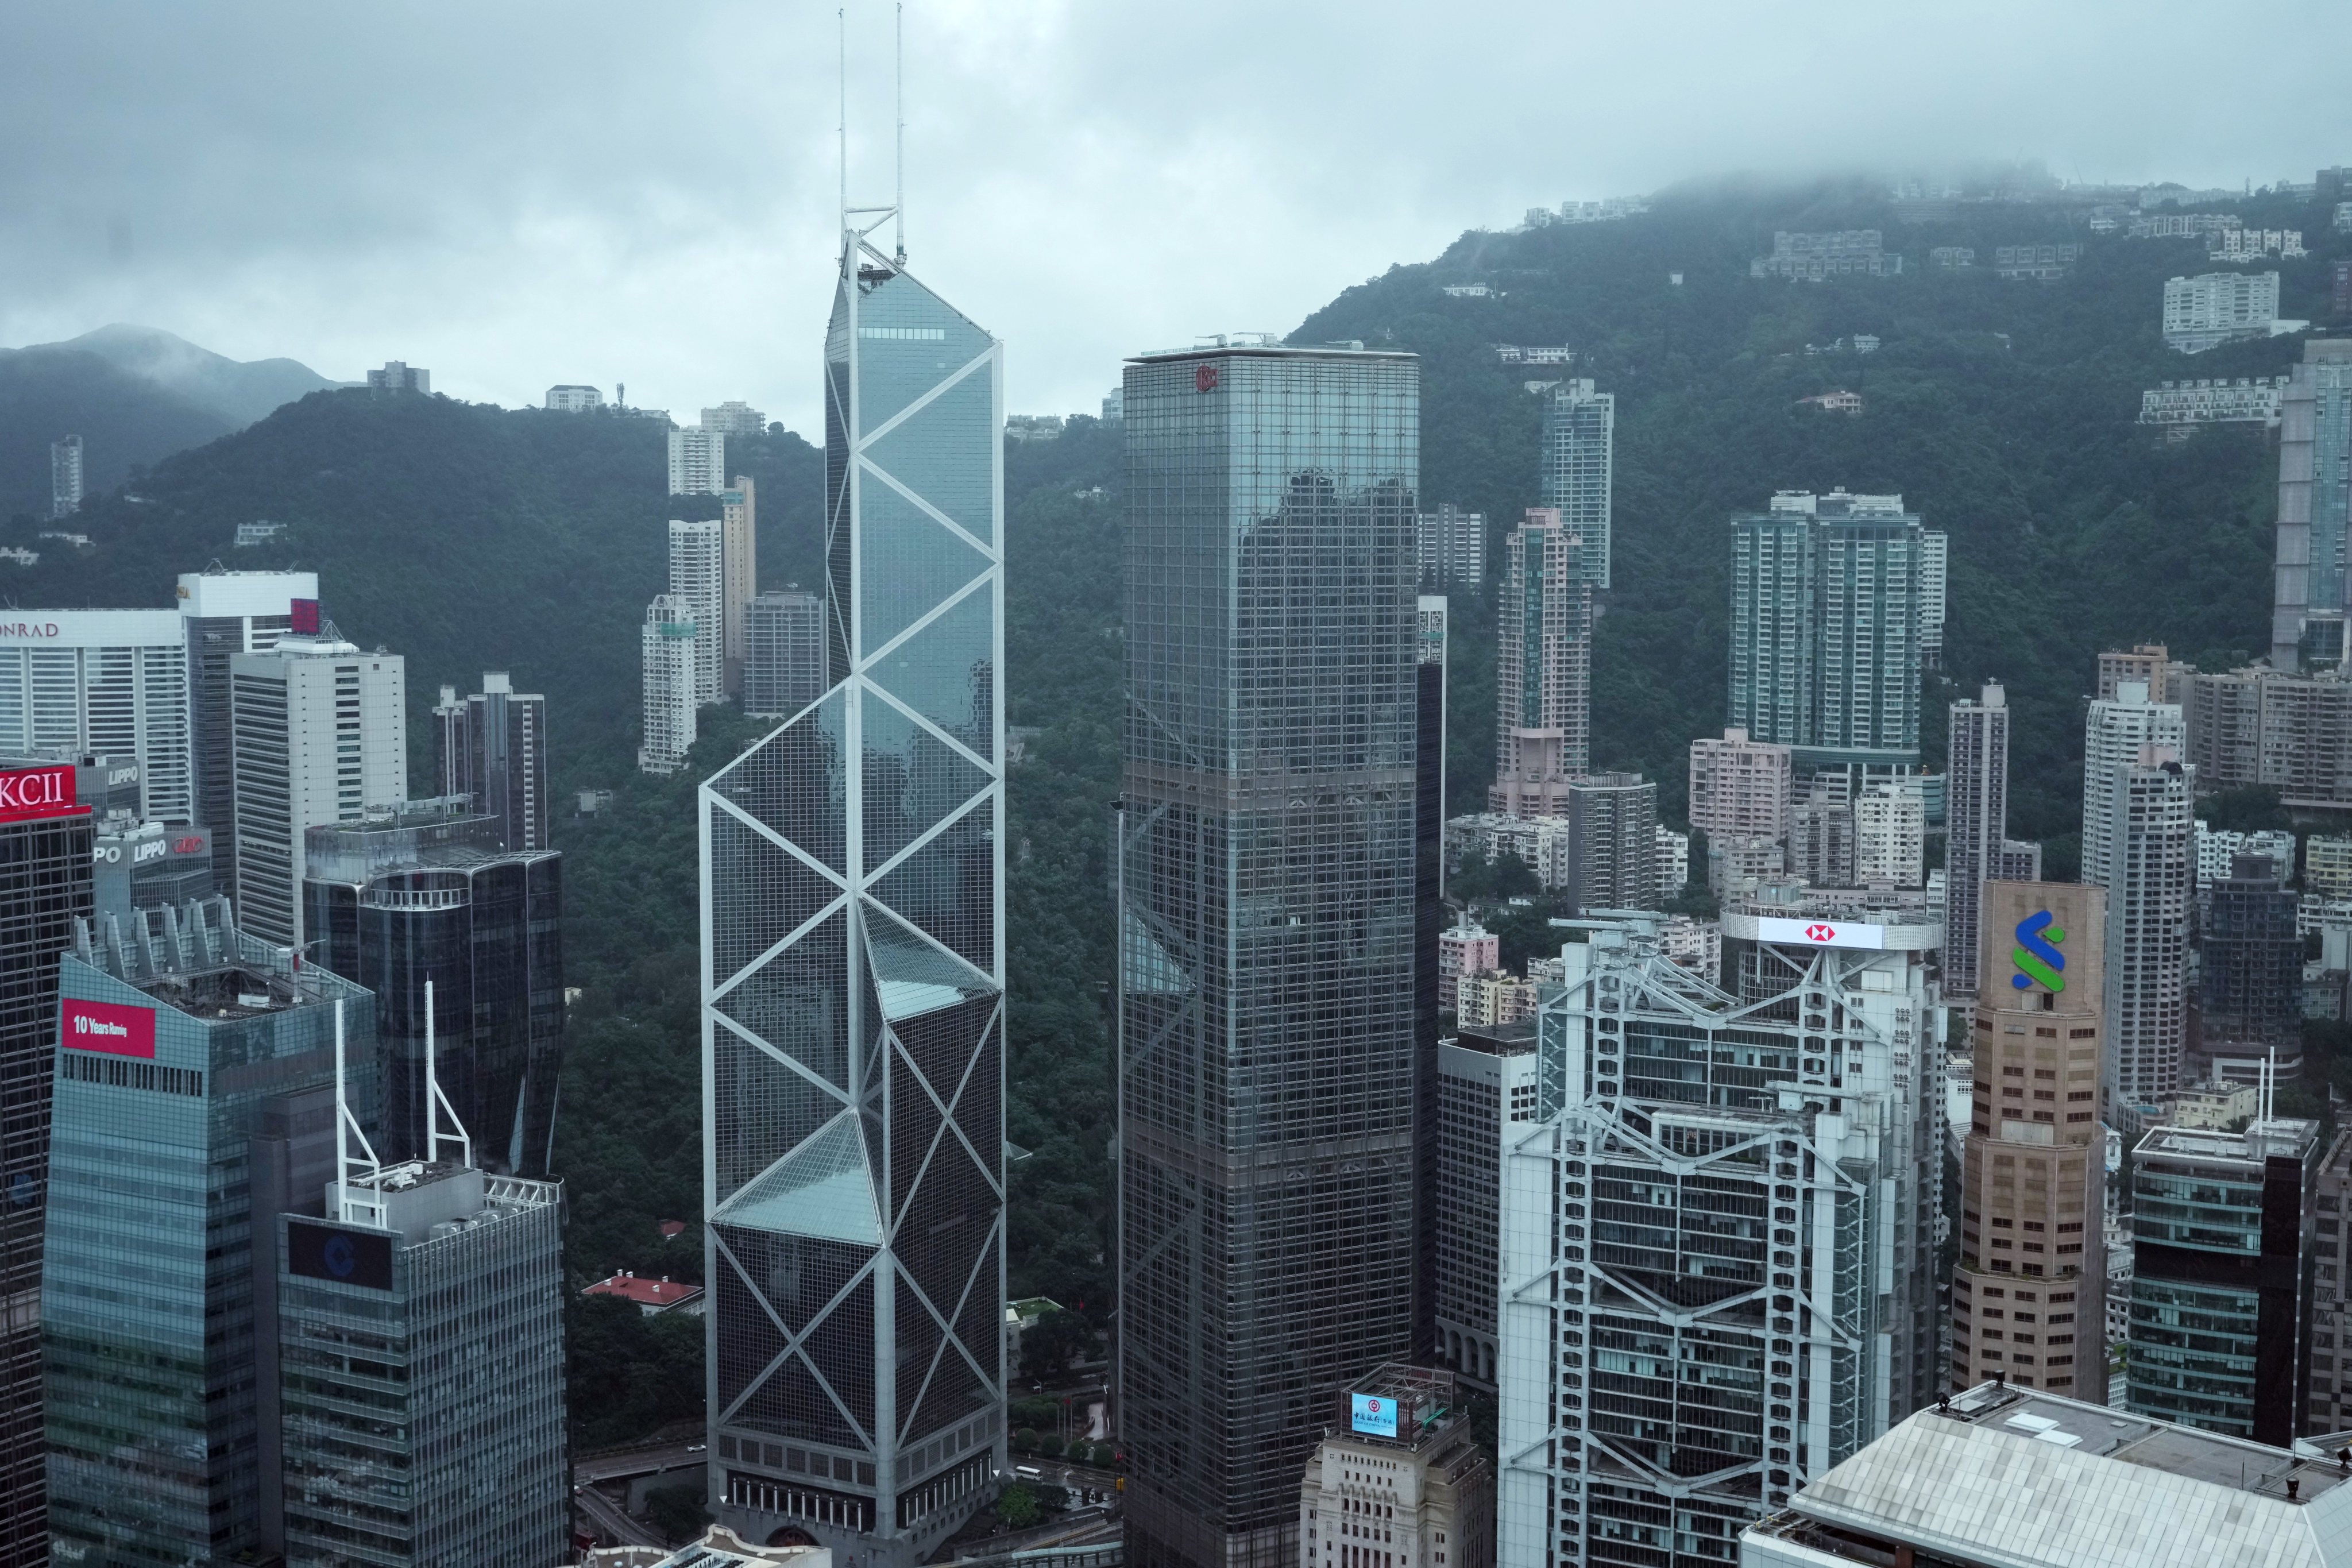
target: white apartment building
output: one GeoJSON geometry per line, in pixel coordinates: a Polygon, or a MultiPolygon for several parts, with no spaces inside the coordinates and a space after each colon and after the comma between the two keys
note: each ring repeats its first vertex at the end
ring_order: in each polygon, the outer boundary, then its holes
{"type": "Polygon", "coordinates": [[[2115,699],[2094,700],[2089,706],[2085,725],[2081,872],[2083,880],[2104,886],[2112,833],[2112,801],[2109,776],[2116,767],[2137,763],[2144,747],[2168,748],[2175,756],[2186,756],[2187,732],[2181,706],[2151,701],[2146,682],[2118,681],[2115,699]]]}
{"type": "Polygon", "coordinates": [[[371,811],[397,806],[407,800],[404,659],[400,655],[364,651],[329,632],[316,636],[285,635],[268,651],[234,654],[229,660],[234,762],[235,913],[239,928],[267,942],[299,946],[307,941],[301,894],[307,869],[305,833],[310,827],[357,821],[371,811]]]}
{"type": "Polygon", "coordinates": [[[641,771],[655,773],[676,773],[697,739],[698,629],[691,608],[677,595],[664,593],[649,605],[641,630],[643,688],[643,740],[637,762],[641,771]]]}
{"type": "Polygon", "coordinates": [[[1688,780],[1688,811],[1691,826],[1709,837],[1784,838],[1789,831],[1792,784],[1791,748],[1786,744],[1751,741],[1745,727],[1727,727],[1721,738],[1701,737],[1691,742],[1688,780]]]}
{"type": "Polygon", "coordinates": [[[1931,670],[1941,668],[1945,623],[1947,618],[1948,571],[1948,536],[1941,531],[1923,531],[1921,534],[1919,605],[1920,643],[1923,668],[1931,670]]]}
{"type": "Polygon", "coordinates": [[[668,433],[668,482],[670,494],[719,493],[726,487],[725,433],[719,430],[674,427],[668,433]]]}
{"type": "Polygon", "coordinates": [[[764,414],[740,400],[730,400],[714,407],[704,407],[700,413],[700,426],[706,431],[714,431],[725,436],[743,437],[756,437],[765,433],[767,421],[764,414]]]}
{"type": "Polygon", "coordinates": [[[2305,841],[2304,883],[2308,894],[2334,900],[2352,900],[2352,836],[2312,836],[2305,841]]]}
{"type": "Polygon", "coordinates": [[[551,385],[546,392],[544,406],[547,410],[572,413],[592,412],[602,407],[604,401],[600,389],[593,385],[574,384],[551,385]]]}
{"type": "Polygon", "coordinates": [[[681,602],[695,626],[695,696],[698,703],[713,703],[725,700],[727,581],[724,521],[685,521],[672,520],[669,524],[669,595],[681,602]]]}
{"type": "Polygon", "coordinates": [[[1853,804],[1857,882],[1864,886],[1883,883],[1904,889],[1919,888],[1924,879],[1925,802],[1921,785],[1915,777],[1869,783],[1853,804]]]}
{"type": "Polygon", "coordinates": [[[165,610],[0,610],[0,754],[22,756],[50,749],[138,758],[144,778],[144,810],[149,817],[177,824],[194,821],[187,647],[177,612],[165,610]]]}
{"type": "Polygon", "coordinates": [[[51,445],[52,481],[52,502],[50,515],[53,520],[69,517],[79,510],[85,495],[84,442],[79,434],[68,436],[51,445]]]}
{"type": "Polygon", "coordinates": [[[2220,262],[2258,260],[2273,255],[2286,259],[2307,255],[2300,231],[2292,229],[2257,229],[2239,227],[2218,232],[2213,237],[2213,247],[2209,252],[2209,260],[2220,262]]]}
{"type": "MultiPolygon", "coordinates": [[[[2252,833],[2212,829],[2203,818],[2194,822],[2194,851],[2197,889],[2201,890],[2231,876],[2234,858],[2241,854],[2268,856],[2279,866],[2283,880],[2292,880],[2296,871],[2296,838],[2287,830],[2262,830],[2252,833]]],[[[2315,858],[2321,839],[2314,838],[2313,845],[2315,858]]]]}
{"type": "Polygon", "coordinates": [[[1419,577],[1423,587],[1476,589],[1486,581],[1486,515],[1448,502],[1416,515],[1416,550],[1419,577]]]}
{"type": "Polygon", "coordinates": [[[1659,892],[1662,899],[1669,899],[1680,894],[1688,884],[1690,869],[1690,839],[1687,834],[1674,831],[1662,826],[1656,826],[1654,833],[1659,892]]]}
{"type": "Polygon", "coordinates": [[[2281,424],[2280,397],[2290,378],[2283,375],[2273,378],[2207,379],[2160,382],[2156,388],[2145,390],[2138,424],[2173,426],[2226,423],[2258,423],[2273,429],[2281,424]]]}
{"type": "Polygon", "coordinates": [[[2200,353],[2231,341],[2272,335],[2272,323],[2278,318],[2280,276],[2275,272],[2246,273],[2217,272],[2168,279],[2164,289],[2162,328],[2167,345],[2182,353],[2200,353]]]}

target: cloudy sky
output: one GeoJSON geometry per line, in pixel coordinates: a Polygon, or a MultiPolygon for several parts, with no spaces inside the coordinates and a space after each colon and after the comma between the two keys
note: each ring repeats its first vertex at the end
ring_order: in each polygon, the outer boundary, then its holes
{"type": "MultiPolygon", "coordinates": [[[[1038,413],[1093,408],[1124,354],[1220,330],[1286,330],[1343,287],[1540,204],[1645,191],[1696,174],[2039,157],[2065,177],[2260,184],[2352,159],[2352,8],[2340,0],[2230,5],[2091,0],[1657,2],[1187,0],[1181,4],[911,0],[907,8],[908,253],[915,271],[1007,342],[1011,406],[1038,413]]],[[[630,402],[681,412],[739,396],[808,430],[833,259],[835,188],[835,6],[793,3],[277,5],[0,1],[0,345],[54,340],[115,320],[161,326],[238,359],[288,354],[341,379],[392,356],[432,368],[436,391],[515,405],[554,382],[627,383],[630,402]]],[[[849,0],[852,198],[889,198],[891,5],[849,0]]]]}

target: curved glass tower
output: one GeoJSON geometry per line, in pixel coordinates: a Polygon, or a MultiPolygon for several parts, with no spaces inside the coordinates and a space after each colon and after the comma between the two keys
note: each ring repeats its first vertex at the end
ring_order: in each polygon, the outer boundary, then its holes
{"type": "Polygon", "coordinates": [[[713,1509],[751,1540],[818,1542],[870,1568],[915,1563],[969,1514],[1003,1463],[1003,1232],[1002,345],[849,231],[825,347],[827,531],[824,692],[701,787],[709,1441],[713,1509]]]}

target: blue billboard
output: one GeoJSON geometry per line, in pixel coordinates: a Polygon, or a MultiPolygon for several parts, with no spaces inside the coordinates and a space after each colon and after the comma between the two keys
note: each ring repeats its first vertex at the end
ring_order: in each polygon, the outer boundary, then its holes
{"type": "Polygon", "coordinates": [[[1397,1405],[1395,1400],[1355,1392],[1351,1396],[1351,1428],[1354,1433],[1394,1438],[1397,1435],[1397,1405]]]}

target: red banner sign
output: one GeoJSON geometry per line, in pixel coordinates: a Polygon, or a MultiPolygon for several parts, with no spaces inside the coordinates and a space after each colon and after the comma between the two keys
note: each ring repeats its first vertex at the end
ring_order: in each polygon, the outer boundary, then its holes
{"type": "Polygon", "coordinates": [[[66,998],[61,1005],[61,1041],[67,1048],[153,1059],[155,1053],[155,1011],[151,1008],[66,998]]]}
{"type": "Polygon", "coordinates": [[[0,771],[0,820],[72,815],[82,809],[77,805],[76,770],[71,764],[32,769],[0,771]]]}

